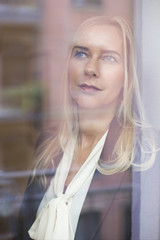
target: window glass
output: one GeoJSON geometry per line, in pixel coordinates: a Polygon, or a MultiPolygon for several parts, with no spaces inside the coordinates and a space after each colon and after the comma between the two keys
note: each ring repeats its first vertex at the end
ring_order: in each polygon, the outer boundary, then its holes
{"type": "MultiPolygon", "coordinates": [[[[54,185],[59,176],[57,168],[63,167],[60,177],[64,177],[68,168],[73,170],[66,181],[73,183],[73,176],[79,171],[76,163],[73,167],[69,163],[76,155],[81,157],[85,163],[92,149],[96,150],[94,143],[84,150],[78,147],[68,151],[66,142],[77,141],[75,131],[81,119],[76,115],[78,102],[74,103],[74,98],[85,92],[85,97],[89,95],[93,97],[89,103],[93,105],[95,90],[99,93],[103,92],[102,85],[98,85],[101,79],[100,75],[94,83],[88,72],[93,73],[91,68],[83,69],[83,64],[89,62],[92,57],[97,55],[92,53],[87,47],[81,46],[76,47],[72,53],[70,69],[78,65],[77,72],[72,71],[73,84],[79,79],[78,90],[71,97],[71,85],[67,85],[67,91],[63,91],[71,78],[68,68],[68,52],[73,41],[72,36],[79,25],[87,18],[102,15],[119,15],[128,20],[138,33],[139,38],[143,32],[143,39],[137,39],[143,46],[143,54],[139,58],[139,67],[142,68],[144,78],[142,86],[149,86],[148,91],[153,90],[152,84],[156,82],[156,71],[153,71],[156,62],[158,66],[157,51],[152,51],[151,41],[146,42],[148,29],[145,24],[147,18],[151,26],[152,24],[146,13],[143,28],[139,26],[141,17],[134,19],[140,11],[135,8],[133,1],[123,0],[116,1],[106,0],[77,0],[63,1],[55,0],[51,1],[31,0],[0,0],[0,239],[12,239],[17,236],[22,240],[28,239],[28,231],[45,205],[50,207],[50,203],[56,196],[62,205],[61,224],[65,217],[66,209],[71,206],[71,213],[68,218],[73,230],[77,220],[77,229],[75,235],[75,240],[86,240],[90,239],[107,240],[151,239],[159,233],[159,191],[158,162],[146,172],[138,172],[132,167],[118,173],[106,174],[100,173],[96,164],[93,172],[89,174],[90,179],[86,182],[76,195],[66,200],[65,198],[70,189],[66,183],[60,193],[55,192],[58,187],[54,185]],[[64,165],[60,164],[65,156],[62,151],[70,156],[64,165]],[[155,62],[150,63],[153,56],[147,58],[150,50],[156,58],[155,62]],[[43,164],[35,162],[43,152],[43,164]],[[65,119],[67,128],[60,125],[65,119]],[[50,159],[50,164],[46,164],[48,155],[50,159]],[[61,150],[57,147],[60,142],[61,150]],[[45,148],[50,150],[49,155],[45,148]],[[72,107],[68,109],[67,103],[72,107]],[[70,131],[75,133],[71,136],[70,131]],[[147,79],[149,84],[145,84],[147,79]],[[78,79],[77,74],[81,75],[78,79]],[[68,123],[72,122],[72,126],[68,123]],[[36,171],[32,170],[36,167],[36,171]]],[[[104,72],[110,76],[102,80],[109,81],[111,77],[111,73],[115,66],[118,73],[113,80],[117,80],[122,72],[118,72],[122,63],[120,54],[114,50],[100,51],[103,56],[99,56],[99,52],[94,67],[98,66],[94,78],[100,69],[98,64],[107,65],[104,72]]],[[[106,131],[111,141],[107,142],[106,137],[101,153],[98,157],[103,165],[103,156],[107,156],[113,150],[114,134],[119,134],[119,130],[116,125],[112,125],[112,135],[106,131]]],[[[141,157],[139,149],[132,138],[131,146],[135,147],[135,157],[138,163],[141,157]]],[[[100,116],[101,107],[97,107],[95,116],[90,116],[91,121],[100,116]]],[[[89,111],[86,107],[82,113],[82,117],[88,116],[89,111]]],[[[151,98],[146,93],[147,106],[151,105],[151,98]]],[[[103,126],[102,122],[105,111],[98,122],[98,127],[103,126]]],[[[129,138],[122,137],[128,147],[129,138]]],[[[143,133],[139,141],[143,146],[143,133]]],[[[158,116],[158,108],[155,114],[148,114],[152,116],[158,116]]],[[[84,180],[86,174],[82,174],[80,180],[84,180]]],[[[124,97],[120,90],[120,101],[124,97]]],[[[115,37],[108,46],[118,39],[115,37]]],[[[128,129],[130,134],[133,133],[129,125],[128,129]]],[[[80,143],[82,139],[80,135],[77,142],[80,143]]],[[[62,228],[60,223],[61,230],[65,230],[66,223],[62,228]]],[[[150,28],[153,34],[156,28],[150,28]]],[[[132,91],[126,94],[130,98],[132,91]]],[[[117,156],[119,152],[115,152],[112,156],[117,156]]],[[[125,155],[129,155],[131,151],[127,151],[125,155]]],[[[149,39],[156,35],[150,34],[149,39]]],[[[117,125],[123,128],[123,124],[117,125]]],[[[50,219],[46,226],[50,225],[50,219]]],[[[93,134],[89,133],[88,138],[93,134]]],[[[132,74],[135,69],[131,69],[132,74]]],[[[76,183],[75,192],[78,185],[76,183]]],[[[51,218],[56,216],[51,214],[51,218]]],[[[89,124],[88,127],[95,125],[89,124]]]]}
{"type": "Polygon", "coordinates": [[[32,1],[33,0],[0,0],[0,6],[3,5],[5,5],[9,7],[10,6],[29,6],[36,7],[38,6],[40,1],[36,0],[32,1]]]}
{"type": "Polygon", "coordinates": [[[76,6],[83,6],[90,5],[88,6],[97,5],[101,5],[101,0],[72,0],[73,4],[76,6]]]}
{"type": "Polygon", "coordinates": [[[39,33],[39,24],[37,24],[38,1],[33,4],[29,3],[29,1],[0,1],[0,10],[3,14],[0,14],[0,95],[0,239],[12,239],[17,227],[16,221],[16,217],[19,211],[25,188],[28,181],[29,171],[31,168],[34,145],[41,127],[41,118],[39,117],[42,111],[42,102],[43,90],[41,82],[41,77],[36,66],[37,64],[37,40],[39,33]],[[26,6],[25,5],[34,7],[37,11],[33,12],[32,9],[28,10],[22,16],[18,8],[26,6]],[[32,23],[28,24],[27,22],[31,20],[32,18],[32,23]]]}

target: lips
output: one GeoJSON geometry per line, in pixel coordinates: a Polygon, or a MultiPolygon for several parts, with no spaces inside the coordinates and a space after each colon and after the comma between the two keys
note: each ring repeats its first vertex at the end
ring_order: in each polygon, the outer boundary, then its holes
{"type": "Polygon", "coordinates": [[[101,89],[93,85],[89,85],[84,83],[85,84],[80,84],[79,86],[82,90],[83,92],[92,93],[99,91],[101,91],[101,89]]]}

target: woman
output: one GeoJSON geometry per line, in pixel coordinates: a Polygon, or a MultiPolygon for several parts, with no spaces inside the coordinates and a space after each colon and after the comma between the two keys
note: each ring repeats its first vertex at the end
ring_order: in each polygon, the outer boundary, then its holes
{"type": "MultiPolygon", "coordinates": [[[[123,19],[119,17],[109,17],[102,16],[89,19],[81,25],[75,35],[70,51],[67,69],[64,79],[64,118],[59,125],[47,131],[39,138],[35,154],[36,165],[33,177],[26,191],[20,214],[20,228],[19,239],[34,239],[38,240],[63,239],[129,239],[130,232],[124,231],[127,223],[125,217],[130,221],[130,216],[125,214],[128,209],[122,207],[122,195],[126,205],[130,209],[131,190],[130,192],[131,175],[130,166],[138,167],[138,163],[134,162],[140,160],[140,151],[142,147],[140,143],[143,126],[143,116],[141,107],[140,94],[135,70],[134,59],[133,38],[131,29],[128,23],[123,19]],[[96,185],[100,178],[100,183],[105,189],[113,184],[114,190],[110,197],[103,195],[103,208],[100,209],[101,214],[94,217],[92,214],[91,220],[95,219],[96,223],[91,226],[96,229],[86,230],[83,216],[84,208],[91,191],[98,190],[100,185],[96,185]],[[121,189],[125,183],[128,184],[124,196],[121,189]],[[42,175],[37,173],[39,169],[44,170],[42,175]],[[114,219],[119,219],[117,225],[114,219]],[[116,217],[113,219],[113,212],[116,217]],[[114,230],[111,228],[114,223],[114,230]]],[[[143,165],[147,168],[153,163],[154,157],[151,150],[150,154],[145,156],[145,161],[143,165]]],[[[154,144],[147,144],[147,148],[153,149],[154,144]]],[[[89,220],[87,224],[89,228],[89,220]]]]}

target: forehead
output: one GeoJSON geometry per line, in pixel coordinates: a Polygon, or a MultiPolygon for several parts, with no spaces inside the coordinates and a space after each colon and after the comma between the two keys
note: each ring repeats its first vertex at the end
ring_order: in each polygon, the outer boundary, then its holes
{"type": "Polygon", "coordinates": [[[113,25],[105,24],[101,25],[97,25],[91,26],[86,28],[77,35],[76,40],[74,45],[84,45],[96,47],[111,48],[117,48],[117,50],[122,50],[123,42],[122,34],[121,30],[117,27],[113,25]]]}

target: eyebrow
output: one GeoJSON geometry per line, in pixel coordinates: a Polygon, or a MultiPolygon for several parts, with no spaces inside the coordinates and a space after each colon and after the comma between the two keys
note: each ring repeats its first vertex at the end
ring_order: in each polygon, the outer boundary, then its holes
{"type": "Polygon", "coordinates": [[[89,49],[88,48],[83,46],[78,46],[76,44],[73,48],[73,50],[76,48],[78,48],[85,51],[89,51],[89,49]]]}
{"type": "MultiPolygon", "coordinates": [[[[114,50],[104,50],[106,49],[102,50],[102,54],[108,53],[112,54],[116,54],[119,58],[123,57],[119,54],[120,53],[114,50]]],[[[78,48],[85,51],[89,51],[89,48],[82,46],[75,45],[73,48],[73,50],[77,48],[78,48]]]]}
{"type": "Polygon", "coordinates": [[[116,54],[119,58],[123,57],[119,54],[120,53],[114,50],[102,50],[102,53],[105,54],[105,53],[116,54]]]}

